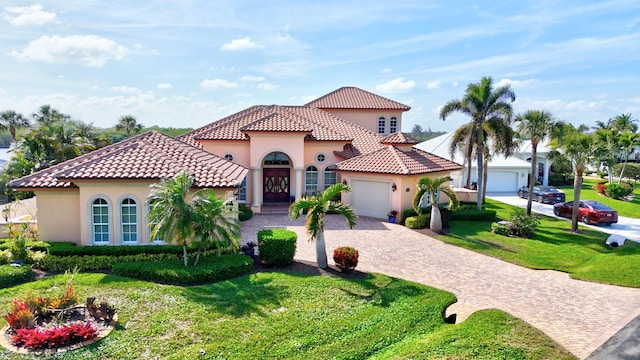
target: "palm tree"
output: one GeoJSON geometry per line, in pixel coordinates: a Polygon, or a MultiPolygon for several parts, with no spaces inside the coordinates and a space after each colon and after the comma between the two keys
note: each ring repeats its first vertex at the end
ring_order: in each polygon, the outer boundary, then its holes
{"type": "Polygon", "coordinates": [[[554,153],[554,157],[559,159],[563,158],[569,160],[573,164],[574,170],[574,196],[572,214],[572,232],[578,232],[578,210],[582,183],[582,179],[586,166],[592,162],[595,158],[593,148],[595,147],[593,134],[587,132],[588,128],[585,124],[576,128],[571,124],[565,124],[560,132],[553,135],[550,145],[553,149],[560,151],[554,153]]]}
{"type": "Polygon", "coordinates": [[[59,121],[64,120],[68,120],[69,116],[64,114],[53,108],[48,104],[43,105],[39,108],[39,112],[32,114],[33,119],[38,123],[43,124],[50,124],[59,121]]]}
{"type": "Polygon", "coordinates": [[[343,192],[349,192],[350,188],[342,183],[338,183],[329,187],[319,194],[309,197],[298,198],[289,208],[288,213],[290,219],[299,219],[302,213],[306,212],[306,227],[309,237],[309,241],[316,241],[317,266],[324,269],[328,267],[327,260],[326,247],[324,237],[324,229],[325,225],[324,218],[326,214],[330,212],[340,214],[345,217],[350,228],[353,228],[356,224],[357,215],[352,207],[337,201],[332,200],[343,192]]]}
{"type": "Polygon", "coordinates": [[[430,229],[439,234],[443,228],[441,214],[437,201],[438,200],[437,195],[438,192],[444,193],[449,199],[449,208],[454,209],[460,204],[455,193],[447,186],[445,184],[452,180],[448,175],[434,179],[429,177],[423,177],[418,180],[417,187],[417,192],[414,198],[413,203],[414,210],[420,214],[422,210],[421,203],[422,205],[426,197],[428,197],[431,206],[430,229]]]}
{"type": "Polygon", "coordinates": [[[188,266],[187,246],[192,242],[200,240],[199,250],[214,237],[230,247],[237,247],[237,239],[239,235],[239,226],[231,211],[229,206],[225,206],[221,200],[217,198],[210,189],[204,189],[191,193],[194,178],[186,172],[182,172],[171,179],[164,179],[159,183],[151,185],[151,194],[149,198],[150,208],[148,213],[152,239],[161,238],[172,243],[182,244],[184,265],[188,266]]]}
{"type": "Polygon", "coordinates": [[[619,147],[623,150],[625,158],[624,159],[624,163],[617,183],[620,184],[626,165],[628,161],[629,153],[631,153],[636,146],[640,144],[640,137],[637,132],[638,128],[637,119],[633,119],[630,113],[622,114],[615,117],[611,120],[614,129],[621,133],[618,142],[619,147]]]}
{"type": "Polygon", "coordinates": [[[529,189],[526,213],[527,217],[531,215],[531,211],[533,196],[533,189],[537,172],[537,148],[539,143],[545,141],[558,126],[558,124],[549,112],[541,110],[529,110],[522,114],[517,116],[514,121],[518,123],[517,132],[519,136],[530,141],[531,145],[531,170],[529,179],[529,189]]]}
{"type": "Polygon", "coordinates": [[[120,118],[118,123],[116,126],[116,130],[125,132],[127,138],[129,138],[133,132],[135,134],[139,133],[143,129],[143,125],[138,123],[137,122],[136,118],[130,115],[125,115],[120,118]]]}
{"type": "MultiPolygon", "coordinates": [[[[485,185],[482,180],[483,176],[483,164],[487,135],[500,134],[504,133],[503,128],[510,125],[513,110],[510,102],[515,101],[515,94],[509,85],[502,86],[496,89],[493,88],[493,81],[491,77],[483,77],[479,83],[472,83],[468,85],[464,97],[447,102],[440,112],[440,117],[443,121],[454,112],[461,112],[471,117],[472,121],[462,127],[468,127],[464,132],[475,151],[477,162],[477,171],[478,193],[482,194],[485,185]]],[[[478,209],[482,209],[482,200],[478,199],[478,209]]],[[[465,156],[471,156],[472,151],[465,151],[465,156]]]]}
{"type": "Polygon", "coordinates": [[[30,126],[29,120],[23,117],[23,115],[12,110],[1,112],[0,117],[0,126],[3,128],[8,130],[12,138],[12,142],[16,142],[16,130],[19,128],[26,128],[30,126]]]}

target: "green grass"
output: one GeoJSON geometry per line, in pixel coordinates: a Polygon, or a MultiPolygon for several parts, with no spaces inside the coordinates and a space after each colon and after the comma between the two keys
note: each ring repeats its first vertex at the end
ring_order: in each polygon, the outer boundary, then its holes
{"type": "MultiPolygon", "coordinates": [[[[598,193],[595,189],[597,181],[602,180],[597,178],[584,178],[580,196],[581,200],[595,200],[603,203],[617,211],[620,216],[635,218],[640,218],[640,186],[636,186],[633,194],[635,195],[631,201],[618,200],[607,197],[598,193]]],[[[566,194],[566,201],[573,201],[573,186],[563,186],[559,188],[566,194]]]]}
{"type": "MultiPolygon", "coordinates": [[[[210,358],[233,359],[265,359],[269,358],[306,359],[365,359],[374,356],[379,359],[416,358],[478,358],[533,359],[574,359],[571,355],[534,328],[498,310],[480,311],[459,325],[445,324],[442,319],[443,310],[456,299],[451,293],[382,275],[371,275],[361,279],[356,279],[271,272],[253,274],[222,282],[194,287],[163,285],[104,274],[76,274],[73,288],[83,298],[89,296],[105,296],[107,301],[117,307],[119,321],[113,332],[106,338],[90,346],[65,354],[63,358],[71,359],[210,358]]],[[[28,288],[35,294],[47,295],[47,291],[62,292],[66,281],[65,276],[60,275],[0,291],[0,308],[8,309],[14,296],[24,296],[28,288]]],[[[2,350],[0,357],[18,359],[18,355],[2,350]]]]}
{"type": "MultiPolygon", "coordinates": [[[[640,287],[640,279],[637,275],[640,271],[640,244],[629,241],[622,247],[612,248],[605,244],[608,234],[592,230],[580,225],[580,234],[570,233],[571,222],[553,217],[543,216],[533,239],[507,237],[491,233],[489,222],[469,222],[449,221],[450,233],[446,235],[438,235],[437,238],[445,242],[462,247],[532,269],[549,269],[567,272],[573,278],[591,281],[633,287],[640,287]]],[[[498,218],[507,219],[516,207],[487,198],[486,209],[496,210],[498,218]]]]}

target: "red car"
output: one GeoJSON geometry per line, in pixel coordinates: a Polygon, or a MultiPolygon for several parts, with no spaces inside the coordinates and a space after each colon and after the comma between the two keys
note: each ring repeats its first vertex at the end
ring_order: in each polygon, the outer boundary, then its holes
{"type": "MultiPolygon", "coordinates": [[[[600,223],[608,225],[618,222],[618,215],[616,211],[602,203],[590,200],[584,200],[579,202],[578,219],[586,224],[596,223],[600,223]]],[[[563,217],[571,218],[572,216],[573,201],[570,202],[558,203],[554,205],[554,215],[563,217]]]]}

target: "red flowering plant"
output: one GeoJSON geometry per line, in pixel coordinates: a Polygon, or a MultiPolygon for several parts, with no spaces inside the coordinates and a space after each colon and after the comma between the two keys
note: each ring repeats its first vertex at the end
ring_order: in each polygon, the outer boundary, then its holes
{"type": "Polygon", "coordinates": [[[41,330],[37,328],[29,329],[18,329],[11,338],[12,343],[17,346],[22,346],[29,349],[54,348],[65,346],[71,342],[77,340],[81,341],[88,340],[95,338],[97,334],[96,328],[92,324],[88,323],[77,323],[60,327],[41,330]]]}
{"type": "Polygon", "coordinates": [[[352,271],[356,267],[358,263],[359,253],[355,248],[351,247],[339,247],[334,250],[333,258],[335,262],[337,267],[341,269],[343,272],[352,271]]]}

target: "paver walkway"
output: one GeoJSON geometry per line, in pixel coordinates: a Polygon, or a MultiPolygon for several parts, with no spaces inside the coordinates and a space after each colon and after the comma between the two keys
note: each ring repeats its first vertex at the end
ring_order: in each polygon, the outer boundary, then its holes
{"type": "MultiPolygon", "coordinates": [[[[355,246],[360,252],[358,270],[376,272],[424,284],[452,292],[458,297],[458,302],[449,308],[447,314],[456,313],[459,322],[464,320],[472,313],[480,309],[498,308],[524,320],[542,331],[579,358],[584,359],[640,313],[640,289],[612,286],[570,279],[568,275],[560,272],[531,270],[445,243],[399,225],[387,223],[377,219],[361,217],[355,229],[349,230],[344,218],[339,215],[328,215],[326,219],[325,237],[330,264],[333,249],[340,246],[355,246]]],[[[242,225],[243,241],[256,240],[257,231],[264,228],[285,227],[296,232],[299,238],[296,255],[296,259],[315,262],[315,244],[307,242],[303,219],[296,221],[288,220],[286,215],[257,215],[242,225]]]]}

